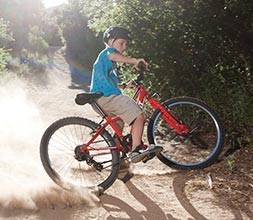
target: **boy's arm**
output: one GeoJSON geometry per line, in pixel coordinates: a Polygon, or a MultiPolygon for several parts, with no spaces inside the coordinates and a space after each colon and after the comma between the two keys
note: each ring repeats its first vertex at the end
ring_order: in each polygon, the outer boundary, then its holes
{"type": "Polygon", "coordinates": [[[137,65],[140,64],[138,63],[142,61],[143,62],[147,65],[146,61],[142,58],[140,58],[138,59],[126,56],[123,55],[117,52],[113,53],[112,52],[109,56],[109,59],[115,62],[120,63],[126,63],[135,65],[137,68],[137,65]]]}

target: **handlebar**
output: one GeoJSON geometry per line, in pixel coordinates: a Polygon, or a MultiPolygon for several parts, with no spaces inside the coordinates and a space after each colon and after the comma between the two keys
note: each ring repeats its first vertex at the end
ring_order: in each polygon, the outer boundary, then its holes
{"type": "Polygon", "coordinates": [[[140,71],[145,71],[147,69],[146,64],[142,61],[140,62],[139,63],[137,66],[138,67],[140,71]]]}
{"type": "Polygon", "coordinates": [[[141,82],[139,81],[142,81],[144,77],[144,73],[147,69],[147,68],[146,64],[142,61],[137,65],[138,70],[137,68],[137,72],[139,73],[137,77],[134,81],[138,84],[141,82]]]}
{"type": "Polygon", "coordinates": [[[137,66],[137,72],[138,74],[136,78],[131,80],[130,81],[126,83],[122,83],[121,86],[122,89],[129,88],[134,85],[139,85],[142,80],[143,80],[144,76],[144,72],[147,71],[147,67],[145,63],[141,61],[137,66]]]}

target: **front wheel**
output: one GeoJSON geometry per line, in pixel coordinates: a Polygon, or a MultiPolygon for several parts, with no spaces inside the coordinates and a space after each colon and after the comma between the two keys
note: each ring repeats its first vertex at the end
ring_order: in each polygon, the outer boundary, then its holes
{"type": "Polygon", "coordinates": [[[90,151],[82,154],[79,150],[82,145],[87,144],[99,126],[98,124],[90,120],[78,117],[67,117],[69,118],[64,118],[57,121],[48,127],[41,140],[40,149],[40,155],[42,163],[47,173],[54,182],[66,189],[73,190],[75,189],[100,187],[103,190],[107,189],[115,180],[118,174],[119,168],[119,151],[116,149],[111,149],[115,144],[110,134],[105,130],[89,145],[90,151]]]}
{"type": "Polygon", "coordinates": [[[214,111],[203,102],[197,99],[188,97],[179,97],[164,102],[163,104],[168,110],[177,120],[185,125],[189,129],[189,133],[186,135],[178,135],[175,130],[163,119],[161,111],[156,110],[152,116],[148,126],[148,137],[149,143],[162,146],[165,149],[157,156],[160,160],[169,166],[179,169],[186,169],[203,168],[212,164],[222,151],[222,126],[220,121],[214,111]]]}

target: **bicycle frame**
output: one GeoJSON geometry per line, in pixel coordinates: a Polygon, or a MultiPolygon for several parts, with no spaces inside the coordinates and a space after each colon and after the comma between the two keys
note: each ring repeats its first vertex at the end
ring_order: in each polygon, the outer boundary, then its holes
{"type": "MultiPolygon", "coordinates": [[[[113,184],[117,177],[124,182],[128,181],[131,176],[128,171],[129,163],[146,162],[157,156],[160,161],[174,169],[197,169],[206,167],[215,162],[222,150],[222,144],[223,130],[221,122],[216,114],[207,104],[200,100],[192,97],[177,97],[161,102],[155,95],[148,92],[142,84],[145,69],[147,64],[143,63],[144,68],[137,66],[137,77],[121,86],[127,88],[134,88],[134,92],[133,99],[139,106],[145,110],[149,109],[152,114],[146,124],[147,140],[150,146],[146,146],[143,144],[137,143],[144,151],[140,151],[135,159],[132,146],[136,141],[133,128],[137,127],[137,139],[138,137],[138,126],[140,126],[136,120],[132,127],[123,130],[121,118],[112,114],[101,106],[99,98],[104,94],[100,93],[87,93],[83,92],[76,95],[75,102],[79,105],[90,104],[98,114],[102,115],[100,123],[96,122],[93,118],[87,118],[76,115],[59,119],[50,125],[43,134],[40,144],[40,159],[45,170],[52,180],[64,189],[78,191],[87,188],[98,191],[99,196],[113,184]]],[[[140,117],[136,118],[143,122],[144,117],[140,117]]],[[[127,112],[131,110],[126,106],[127,112]]]]}
{"type": "Polygon", "coordinates": [[[138,102],[138,103],[142,108],[144,105],[145,99],[150,103],[151,107],[155,110],[157,109],[161,111],[162,115],[162,117],[176,132],[180,135],[187,135],[185,134],[189,133],[189,129],[183,124],[176,119],[169,111],[169,110],[164,107],[159,101],[155,99],[151,96],[149,94],[144,88],[143,85],[136,85],[137,89],[133,97],[134,100],[138,102]]]}
{"type": "MultiPolygon", "coordinates": [[[[81,149],[82,152],[85,152],[93,150],[98,150],[93,148],[89,147],[92,142],[106,129],[106,127],[110,125],[111,127],[114,131],[119,137],[121,139],[123,138],[123,134],[122,133],[117,127],[115,123],[117,121],[121,120],[121,118],[117,116],[114,116],[112,117],[107,116],[103,119],[105,119],[105,121],[102,125],[101,123],[101,127],[97,129],[92,137],[89,141],[89,142],[82,146],[81,149]]],[[[117,145],[113,147],[110,147],[110,150],[112,150],[116,149],[122,151],[123,147],[121,146],[117,146],[117,145]]],[[[99,148],[99,150],[105,150],[109,148],[107,147],[101,147],[103,148],[99,148]]]]}
{"type": "MultiPolygon", "coordinates": [[[[182,123],[175,118],[172,113],[170,113],[169,109],[165,108],[159,101],[155,99],[151,96],[149,94],[145,89],[143,85],[139,84],[133,84],[136,89],[136,90],[133,96],[133,99],[138,103],[141,108],[143,108],[146,99],[148,101],[153,109],[161,111],[162,117],[179,135],[186,135],[189,133],[189,129],[182,123]]],[[[90,141],[81,147],[81,151],[84,152],[92,151],[93,150],[97,150],[90,147],[89,147],[92,142],[94,142],[97,137],[105,130],[107,126],[110,126],[118,137],[122,140],[124,136],[123,136],[122,132],[118,129],[115,122],[121,120],[121,118],[117,116],[110,117],[106,115],[102,118],[106,120],[105,121],[100,127],[96,130],[90,141]]],[[[116,150],[122,151],[124,146],[118,145],[112,147],[108,148],[109,147],[102,147],[98,149],[100,150],[104,150],[108,149],[113,150],[118,149],[116,150]]],[[[131,149],[131,146],[128,147],[131,149]]]]}

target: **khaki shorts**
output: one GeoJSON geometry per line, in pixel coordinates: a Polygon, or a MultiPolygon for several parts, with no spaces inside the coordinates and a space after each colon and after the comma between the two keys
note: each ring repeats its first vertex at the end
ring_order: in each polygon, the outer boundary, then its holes
{"type": "Polygon", "coordinates": [[[130,125],[135,119],[135,118],[141,114],[142,114],[142,111],[138,104],[131,98],[129,96],[123,95],[113,95],[106,97],[104,96],[98,99],[97,102],[102,108],[106,113],[112,114],[121,117],[124,122],[130,125]]]}

